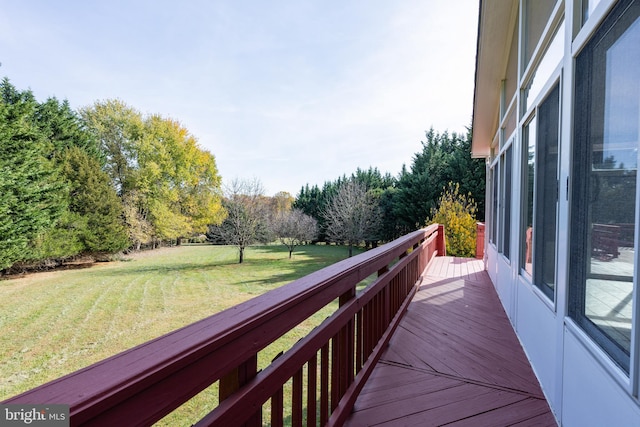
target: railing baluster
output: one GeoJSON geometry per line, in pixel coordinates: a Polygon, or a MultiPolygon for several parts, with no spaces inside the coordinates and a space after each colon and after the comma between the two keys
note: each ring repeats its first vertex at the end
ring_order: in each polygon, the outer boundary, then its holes
{"type": "Polygon", "coordinates": [[[340,351],[339,347],[340,335],[338,332],[331,340],[331,384],[330,382],[331,403],[330,407],[332,412],[337,407],[340,397],[340,351]]]}
{"type": "Polygon", "coordinates": [[[330,398],[329,381],[330,374],[329,363],[329,344],[327,343],[321,348],[321,388],[320,405],[321,409],[320,416],[320,424],[325,425],[329,417],[329,402],[330,398]]]}
{"type": "Polygon", "coordinates": [[[303,411],[303,372],[302,368],[296,372],[297,373],[293,376],[292,389],[292,426],[297,427],[302,427],[303,411]]]}
{"type": "Polygon", "coordinates": [[[317,413],[317,385],[318,387],[317,378],[317,353],[309,361],[307,367],[307,376],[308,380],[307,385],[307,427],[316,427],[317,413]]]}
{"type": "Polygon", "coordinates": [[[355,345],[356,347],[355,352],[356,374],[361,370],[363,362],[363,351],[364,345],[363,326],[363,322],[364,306],[356,315],[356,341],[355,345]]]}
{"type": "Polygon", "coordinates": [[[272,396],[271,401],[271,427],[283,427],[283,389],[281,386],[276,393],[272,396]]]}

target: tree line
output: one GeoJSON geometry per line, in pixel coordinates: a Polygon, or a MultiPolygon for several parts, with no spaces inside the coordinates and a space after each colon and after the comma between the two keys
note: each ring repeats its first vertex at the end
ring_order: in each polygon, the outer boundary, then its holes
{"type": "Polygon", "coordinates": [[[119,100],[98,101],[75,112],[67,102],[52,98],[39,103],[30,90],[18,90],[5,78],[0,84],[0,274],[9,270],[58,265],[76,257],[89,255],[97,259],[125,250],[157,247],[165,242],[180,244],[182,239],[204,234],[211,242],[236,245],[241,263],[248,245],[278,241],[288,247],[290,257],[297,245],[309,242],[335,242],[353,247],[365,243],[368,247],[391,240],[425,225],[434,214],[440,196],[451,183],[458,183],[457,191],[475,201],[480,217],[484,212],[485,163],[470,156],[471,131],[466,134],[427,132],[421,151],[415,154],[409,167],[404,166],[398,176],[383,174],[376,168],[361,169],[320,186],[305,184],[295,198],[284,191],[267,198],[259,180],[234,180],[224,188],[213,155],[199,146],[196,138],[176,120],[153,114],[145,115],[119,100]]]}
{"type": "Polygon", "coordinates": [[[475,249],[475,220],[484,220],[485,168],[483,160],[472,159],[470,153],[471,131],[463,135],[436,132],[430,129],[422,146],[422,151],[415,154],[409,169],[404,166],[398,178],[372,167],[367,170],[358,169],[349,176],[344,175],[333,181],[325,182],[323,187],[304,185],[295,199],[286,193],[281,193],[272,199],[265,196],[259,180],[233,181],[226,190],[223,203],[228,215],[220,225],[210,225],[207,237],[215,243],[236,245],[239,252],[239,261],[243,262],[246,247],[256,243],[268,243],[277,240],[289,247],[289,257],[296,246],[308,242],[322,242],[348,245],[350,257],[354,247],[363,244],[369,247],[391,240],[433,222],[444,223],[449,233],[447,249],[452,255],[473,256],[475,249]]]}
{"type": "Polygon", "coordinates": [[[213,155],[199,146],[195,138],[177,121],[157,115],[144,115],[119,100],[109,100],[75,111],[66,102],[51,98],[39,103],[30,90],[18,90],[5,77],[0,84],[0,272],[11,267],[27,267],[33,265],[53,265],[77,256],[88,254],[98,257],[141,246],[157,246],[160,242],[206,232],[208,224],[221,222],[226,214],[222,205],[221,182],[213,155]]]}
{"type": "MultiPolygon", "coordinates": [[[[358,169],[349,176],[345,175],[322,185],[303,185],[296,198],[293,207],[300,210],[318,221],[319,230],[318,241],[349,241],[345,234],[335,234],[335,226],[336,196],[342,192],[358,192],[367,194],[368,199],[367,204],[371,221],[365,232],[360,233],[360,243],[374,244],[389,241],[422,227],[435,215],[438,208],[439,201],[451,184],[457,184],[457,194],[464,195],[466,206],[467,200],[473,200],[475,204],[473,215],[477,213],[479,221],[484,221],[485,181],[485,167],[483,159],[472,159],[470,148],[472,134],[470,130],[463,134],[444,132],[440,133],[431,129],[426,134],[426,140],[421,142],[422,149],[414,155],[409,168],[404,165],[397,178],[388,173],[382,174],[376,167],[366,170],[358,169]],[[351,188],[346,189],[348,183],[356,183],[358,190],[351,184],[351,188]]],[[[352,201],[346,205],[355,206],[352,201]]]]}

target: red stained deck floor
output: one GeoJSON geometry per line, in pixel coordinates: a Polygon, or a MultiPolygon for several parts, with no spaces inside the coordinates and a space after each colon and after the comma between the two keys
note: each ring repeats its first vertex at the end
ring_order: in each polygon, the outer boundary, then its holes
{"type": "Polygon", "coordinates": [[[401,323],[357,400],[346,426],[512,426],[555,426],[556,422],[487,274],[483,269],[482,260],[440,257],[435,259],[401,323]]]}

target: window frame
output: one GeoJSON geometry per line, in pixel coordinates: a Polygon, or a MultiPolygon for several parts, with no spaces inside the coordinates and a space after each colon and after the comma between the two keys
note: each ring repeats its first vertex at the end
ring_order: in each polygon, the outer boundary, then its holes
{"type": "Polygon", "coordinates": [[[562,90],[561,67],[559,67],[545,85],[545,89],[538,97],[526,120],[522,124],[521,165],[522,175],[520,193],[520,209],[521,213],[520,224],[520,262],[519,269],[520,275],[530,284],[539,290],[543,298],[547,300],[553,309],[557,296],[558,278],[557,269],[560,255],[558,246],[559,236],[560,208],[559,204],[560,184],[560,157],[562,122],[562,90]],[[540,124],[540,107],[547,101],[554,91],[557,91],[558,102],[557,145],[558,150],[555,167],[555,178],[556,186],[554,223],[555,221],[554,250],[554,287],[549,286],[539,277],[542,273],[539,254],[543,251],[540,247],[541,234],[539,224],[543,212],[541,212],[540,200],[545,197],[546,192],[541,194],[540,181],[548,179],[540,170],[541,165],[538,159],[542,148],[540,144],[540,135],[542,130],[540,124]],[[529,140],[530,136],[524,131],[533,123],[535,128],[534,162],[532,198],[532,216],[531,261],[531,272],[527,271],[526,240],[529,226],[528,215],[529,206],[528,171],[529,140]]]}
{"type": "MultiPolygon", "coordinates": [[[[592,100],[591,86],[594,76],[594,49],[611,33],[618,35],[609,46],[614,45],[625,31],[640,20],[640,12],[636,9],[637,16],[631,24],[621,30],[617,24],[630,7],[640,8],[640,0],[620,0],[592,32],[591,38],[582,45],[580,51],[574,54],[574,68],[583,71],[584,75],[574,77],[574,92],[573,107],[574,121],[572,129],[573,145],[571,183],[570,214],[571,236],[568,254],[570,267],[568,273],[568,316],[574,323],[617,367],[630,382],[631,393],[638,398],[638,375],[640,363],[640,346],[638,338],[640,322],[640,313],[638,292],[639,280],[638,274],[640,241],[640,173],[636,173],[635,201],[634,272],[632,294],[632,312],[629,353],[628,355],[614,339],[601,330],[586,314],[586,274],[585,249],[588,245],[589,234],[588,229],[590,223],[584,212],[589,212],[590,206],[589,197],[584,196],[590,189],[588,182],[591,178],[592,147],[589,141],[591,129],[589,125],[592,100]]],[[[597,8],[606,6],[601,2],[597,8]]]]}

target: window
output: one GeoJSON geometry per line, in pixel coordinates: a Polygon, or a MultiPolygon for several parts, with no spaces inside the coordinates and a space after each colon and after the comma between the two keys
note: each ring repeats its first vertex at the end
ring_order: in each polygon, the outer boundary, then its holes
{"type": "Polygon", "coordinates": [[[531,59],[544,30],[545,26],[549,19],[556,3],[556,0],[525,0],[525,17],[524,21],[525,27],[523,57],[523,63],[522,72],[526,69],[531,59]]]}
{"type": "Polygon", "coordinates": [[[595,8],[600,2],[600,0],[582,0],[581,9],[581,21],[582,25],[584,25],[595,8]]]}
{"type": "Polygon", "coordinates": [[[506,71],[504,81],[504,86],[503,107],[501,113],[501,118],[503,118],[507,108],[510,104],[515,95],[518,85],[517,70],[518,60],[517,62],[518,54],[518,21],[516,21],[512,35],[511,45],[509,53],[506,71]]]}
{"type": "Polygon", "coordinates": [[[523,273],[531,277],[533,284],[540,288],[550,299],[554,300],[556,256],[556,234],[558,191],[558,158],[560,111],[560,91],[558,82],[537,108],[537,115],[524,128],[524,157],[523,192],[523,211],[524,219],[521,231],[521,256],[523,273]]]}
{"type": "Polygon", "coordinates": [[[498,157],[490,169],[491,191],[491,211],[490,234],[490,240],[496,247],[499,253],[503,254],[508,260],[510,257],[510,243],[511,213],[512,169],[512,141],[509,141],[508,146],[498,157]]]}
{"type": "Polygon", "coordinates": [[[638,203],[637,180],[638,152],[640,145],[640,1],[621,0],[614,8],[576,59],[575,108],[570,261],[570,315],[611,357],[624,371],[629,372],[633,326],[637,319],[633,318],[633,291],[638,287],[635,266],[639,242],[636,236],[638,203]]]}
{"type": "Polygon", "coordinates": [[[492,188],[492,194],[491,201],[492,199],[491,221],[490,242],[497,246],[497,229],[498,197],[498,187],[497,170],[498,166],[496,165],[490,169],[490,176],[492,188]]]}
{"type": "Polygon", "coordinates": [[[544,85],[549,79],[562,59],[564,50],[563,44],[565,28],[563,20],[556,30],[554,35],[534,73],[529,82],[522,92],[522,114],[525,114],[532,105],[531,103],[536,101],[536,98],[540,95],[544,85]]]}
{"type": "Polygon", "coordinates": [[[499,251],[508,259],[510,259],[510,240],[511,218],[511,198],[512,176],[512,144],[503,153],[500,158],[501,165],[500,170],[500,192],[499,197],[500,221],[499,234],[500,232],[499,251]]]}

